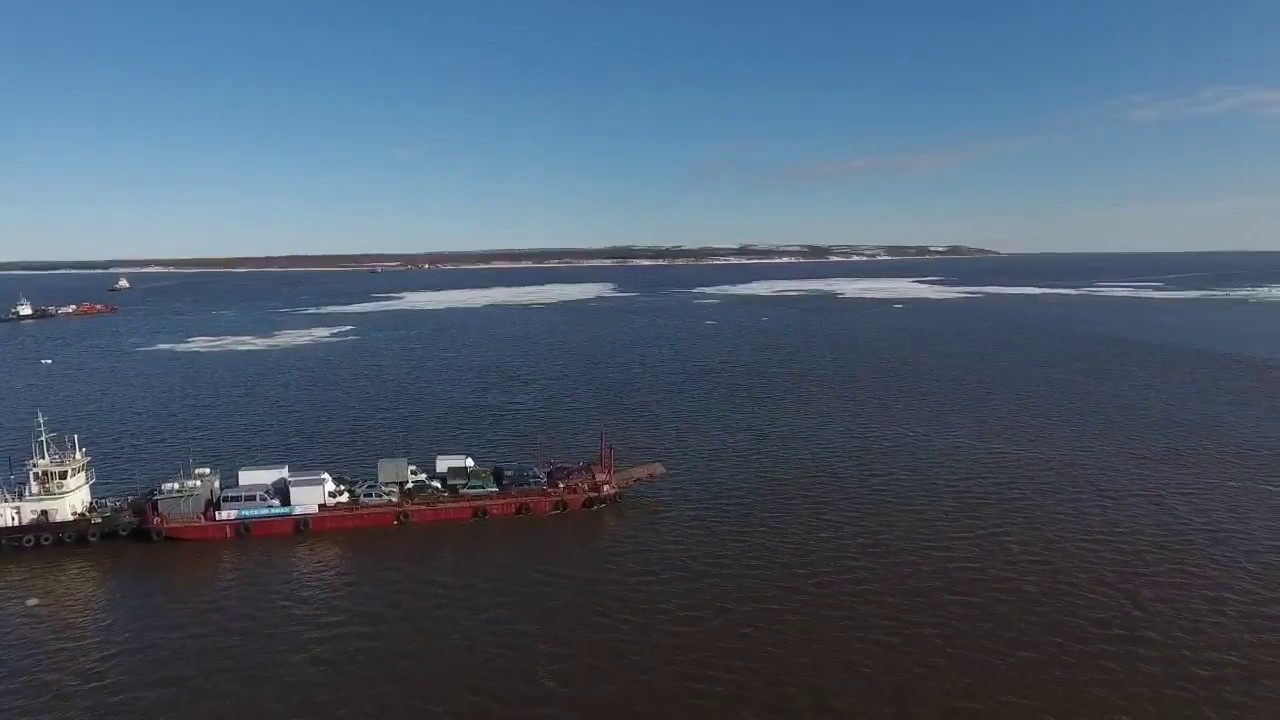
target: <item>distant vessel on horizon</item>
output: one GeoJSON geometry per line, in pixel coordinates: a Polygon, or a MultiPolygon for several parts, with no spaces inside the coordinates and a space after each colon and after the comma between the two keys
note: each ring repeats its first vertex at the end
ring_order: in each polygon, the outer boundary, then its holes
{"type": "Polygon", "coordinates": [[[125,276],[121,276],[108,290],[112,292],[117,292],[131,289],[131,285],[125,276]]]}

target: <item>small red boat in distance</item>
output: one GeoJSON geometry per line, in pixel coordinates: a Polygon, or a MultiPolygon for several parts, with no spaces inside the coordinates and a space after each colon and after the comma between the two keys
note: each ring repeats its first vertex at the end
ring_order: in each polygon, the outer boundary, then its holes
{"type": "MultiPolygon", "coordinates": [[[[438,456],[437,475],[415,481],[443,489],[421,493],[388,491],[381,480],[360,484],[349,495],[326,473],[292,473],[286,465],[241,468],[239,486],[222,490],[218,473],[208,468],[195,469],[192,478],[164,484],[147,504],[142,530],[152,540],[217,540],[323,532],[424,523],[544,515],[594,509],[621,502],[623,490],[666,473],[661,463],[650,463],[615,472],[613,448],[602,437],[599,456],[580,464],[549,464],[540,472],[541,481],[500,482],[501,472],[477,480],[485,471],[471,464],[470,456],[438,456]],[[438,471],[442,458],[465,458],[463,465],[443,474],[438,471]],[[256,506],[230,510],[240,499],[257,498],[256,506]],[[297,494],[285,505],[276,497],[297,494]],[[460,476],[461,487],[452,487],[460,476]]],[[[380,462],[380,478],[385,463],[396,463],[394,459],[380,462]]],[[[402,468],[418,470],[399,459],[402,468]]]]}

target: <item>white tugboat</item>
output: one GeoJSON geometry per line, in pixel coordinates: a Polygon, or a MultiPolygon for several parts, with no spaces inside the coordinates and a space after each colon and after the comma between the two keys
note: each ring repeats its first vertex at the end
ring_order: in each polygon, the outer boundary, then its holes
{"type": "Polygon", "coordinates": [[[3,545],[27,548],[50,545],[57,541],[71,543],[81,540],[96,541],[106,533],[123,536],[132,532],[136,524],[127,499],[93,500],[91,487],[96,479],[87,451],[79,445],[78,435],[63,439],[61,443],[47,431],[43,414],[38,414],[32,443],[31,458],[26,464],[26,483],[0,488],[0,541],[3,545]]]}
{"type": "Polygon", "coordinates": [[[25,296],[20,295],[17,303],[11,309],[9,316],[15,319],[31,318],[35,315],[35,311],[31,302],[25,296]]]}
{"type": "Polygon", "coordinates": [[[131,289],[131,285],[125,276],[121,276],[109,290],[112,292],[117,292],[131,289]]]}

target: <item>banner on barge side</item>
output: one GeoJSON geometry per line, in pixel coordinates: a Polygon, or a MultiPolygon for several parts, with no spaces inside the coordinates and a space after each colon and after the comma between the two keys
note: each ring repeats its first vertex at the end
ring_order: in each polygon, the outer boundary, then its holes
{"type": "Polygon", "coordinates": [[[284,516],[316,514],[319,512],[319,505],[302,505],[275,507],[241,509],[237,510],[220,510],[215,512],[215,519],[219,521],[243,519],[253,519],[284,516]]]}

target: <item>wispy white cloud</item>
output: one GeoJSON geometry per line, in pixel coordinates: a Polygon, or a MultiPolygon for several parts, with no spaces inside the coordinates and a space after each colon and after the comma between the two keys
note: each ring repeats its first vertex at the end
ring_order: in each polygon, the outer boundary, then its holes
{"type": "Polygon", "coordinates": [[[1145,95],[1126,98],[1115,103],[1125,118],[1137,122],[1151,122],[1189,116],[1214,116],[1232,114],[1241,114],[1280,118],[1280,88],[1256,86],[1224,86],[1208,88],[1194,94],[1177,96],[1159,96],[1145,95]]]}
{"type": "Polygon", "coordinates": [[[720,155],[694,167],[695,176],[713,179],[748,179],[799,183],[846,180],[861,177],[885,177],[936,172],[985,160],[992,157],[1017,152],[1038,144],[1104,130],[1125,122],[1153,122],[1200,116],[1240,115],[1280,120],[1280,87],[1249,85],[1245,86],[1214,86],[1189,94],[1146,94],[1117,99],[1090,108],[1064,112],[1045,118],[1040,129],[1024,136],[894,153],[858,155],[807,161],[772,162],[749,159],[740,152],[720,155]]]}
{"type": "Polygon", "coordinates": [[[782,169],[780,176],[786,179],[799,180],[826,180],[862,175],[892,175],[930,172],[965,164],[999,154],[1021,149],[1040,141],[1037,137],[1022,137],[904,153],[860,156],[842,160],[792,164],[782,169]]]}
{"type": "Polygon", "coordinates": [[[740,179],[778,183],[800,184],[838,181],[860,177],[877,178],[904,175],[933,173],[979,161],[994,156],[1017,151],[1043,141],[1043,137],[1020,137],[901,152],[858,155],[849,157],[801,161],[768,161],[739,156],[720,156],[695,165],[693,172],[696,177],[714,180],[729,180],[740,179]]]}

